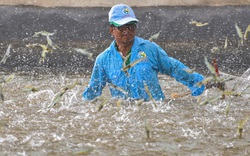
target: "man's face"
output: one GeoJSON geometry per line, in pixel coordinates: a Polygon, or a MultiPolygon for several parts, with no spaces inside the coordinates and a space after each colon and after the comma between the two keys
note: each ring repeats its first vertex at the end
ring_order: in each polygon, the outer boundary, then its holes
{"type": "Polygon", "coordinates": [[[133,43],[133,42],[135,35],[136,24],[132,23],[130,24],[126,24],[122,26],[118,27],[112,26],[110,28],[110,32],[112,36],[116,39],[117,44],[121,43],[122,44],[129,44],[133,43]]]}

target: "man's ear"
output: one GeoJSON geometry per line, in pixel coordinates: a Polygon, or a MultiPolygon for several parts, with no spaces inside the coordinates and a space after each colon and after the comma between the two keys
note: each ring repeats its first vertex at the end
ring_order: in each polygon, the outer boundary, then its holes
{"type": "Polygon", "coordinates": [[[110,34],[113,35],[114,28],[113,27],[109,27],[110,34]]]}

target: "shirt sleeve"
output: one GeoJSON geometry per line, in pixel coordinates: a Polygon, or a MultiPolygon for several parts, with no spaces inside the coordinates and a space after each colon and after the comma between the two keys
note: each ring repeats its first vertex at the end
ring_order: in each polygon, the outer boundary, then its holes
{"type": "Polygon", "coordinates": [[[193,96],[197,96],[201,94],[205,89],[205,87],[204,85],[200,86],[200,87],[196,85],[196,83],[201,81],[204,79],[203,75],[200,74],[196,72],[192,73],[189,73],[184,70],[188,69],[190,69],[181,62],[173,58],[168,56],[166,52],[159,46],[154,43],[152,44],[155,45],[154,55],[156,55],[153,57],[158,58],[155,60],[156,64],[156,65],[160,73],[169,75],[170,76],[176,79],[176,81],[177,81],[187,86],[191,91],[191,95],[193,96]]]}
{"type": "Polygon", "coordinates": [[[89,84],[85,91],[83,92],[82,97],[83,95],[83,100],[91,100],[95,98],[96,97],[100,96],[102,93],[102,91],[106,84],[106,80],[107,78],[103,68],[103,65],[101,60],[98,56],[94,65],[92,73],[89,84]]]}

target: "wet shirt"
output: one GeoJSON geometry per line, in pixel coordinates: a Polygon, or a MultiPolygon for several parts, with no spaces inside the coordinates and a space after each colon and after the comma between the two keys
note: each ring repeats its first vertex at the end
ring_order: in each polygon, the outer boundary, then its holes
{"type": "Polygon", "coordinates": [[[108,82],[118,87],[127,92],[127,95],[120,90],[110,86],[109,87],[112,97],[139,99],[149,100],[149,96],[145,89],[145,85],[147,86],[152,96],[156,100],[161,100],[165,99],[163,92],[159,83],[158,77],[158,73],[166,74],[174,78],[179,82],[185,85],[190,89],[193,96],[198,96],[204,91],[205,87],[203,84],[200,88],[194,84],[201,81],[205,78],[201,74],[195,73],[190,74],[185,71],[188,67],[179,61],[173,58],[168,56],[166,52],[159,46],[155,43],[135,36],[133,47],[132,45],[131,51],[130,62],[135,61],[143,57],[147,57],[138,63],[133,67],[128,69],[128,77],[122,69],[123,60],[122,57],[115,47],[115,41],[112,42],[110,46],[103,52],[97,56],[96,61],[94,66],[89,84],[85,91],[83,93],[83,100],[91,100],[98,96],[102,95],[102,90],[108,82]]]}

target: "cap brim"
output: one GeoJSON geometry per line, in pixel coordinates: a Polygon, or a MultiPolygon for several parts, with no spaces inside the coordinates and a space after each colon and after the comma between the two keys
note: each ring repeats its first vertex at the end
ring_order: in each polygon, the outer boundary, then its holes
{"type": "Polygon", "coordinates": [[[115,21],[111,21],[115,23],[117,24],[115,25],[121,26],[130,22],[137,22],[139,21],[135,18],[127,17],[128,18],[124,18],[120,20],[115,21]]]}

